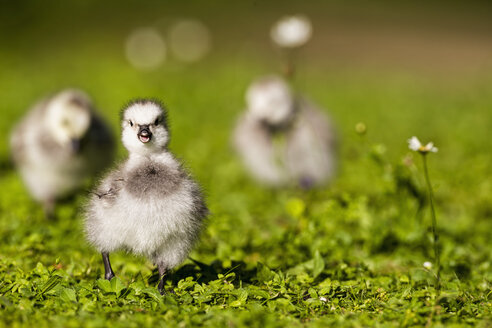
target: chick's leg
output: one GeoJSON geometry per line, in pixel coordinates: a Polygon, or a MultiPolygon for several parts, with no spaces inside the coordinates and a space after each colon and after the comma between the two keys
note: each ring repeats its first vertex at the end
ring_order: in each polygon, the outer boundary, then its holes
{"type": "Polygon", "coordinates": [[[55,219],[55,200],[50,198],[50,199],[43,201],[43,206],[44,214],[46,219],[51,220],[55,219]]]}
{"type": "MultiPolygon", "coordinates": [[[[158,264],[158,268],[160,280],[158,285],[158,289],[162,296],[163,295],[166,293],[166,292],[164,288],[165,280],[166,275],[168,271],[166,266],[161,263],[162,264],[158,264]]],[[[171,293],[174,293],[173,289],[172,291],[171,289],[171,293]]]]}
{"type": "Polygon", "coordinates": [[[110,280],[115,276],[110,263],[109,257],[109,253],[107,252],[102,252],[102,256],[105,270],[105,279],[110,280]]]}

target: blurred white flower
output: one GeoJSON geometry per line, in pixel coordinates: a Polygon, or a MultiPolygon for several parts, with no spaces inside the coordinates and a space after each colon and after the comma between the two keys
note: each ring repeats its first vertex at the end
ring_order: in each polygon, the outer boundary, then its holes
{"type": "Polygon", "coordinates": [[[431,270],[433,265],[432,264],[431,262],[427,261],[423,263],[423,267],[428,270],[431,270]]]}
{"type": "Polygon", "coordinates": [[[307,17],[300,15],[285,17],[281,19],[272,27],[270,35],[274,42],[281,47],[292,48],[298,47],[306,43],[310,39],[312,32],[312,26],[310,21],[307,17]]]}
{"type": "Polygon", "coordinates": [[[153,69],[159,66],[164,60],[166,56],[166,46],[164,41],[160,34],[154,28],[138,28],[130,33],[126,41],[126,56],[131,65],[139,69],[153,69]]]}
{"type": "Polygon", "coordinates": [[[318,298],[320,299],[319,300],[323,302],[327,302],[327,298],[323,296],[322,296],[318,298]]]}
{"type": "Polygon", "coordinates": [[[411,150],[418,151],[421,146],[422,146],[420,142],[417,137],[413,136],[412,138],[408,139],[409,147],[411,150]]]}
{"type": "Polygon", "coordinates": [[[424,154],[430,152],[437,152],[438,148],[434,146],[433,142],[429,142],[428,144],[424,146],[419,140],[417,137],[413,136],[412,138],[408,139],[409,149],[414,150],[412,151],[417,151],[424,154]]]}
{"type": "Polygon", "coordinates": [[[205,56],[210,51],[211,45],[211,38],[209,30],[202,22],[195,20],[182,20],[173,25],[170,29],[169,36],[169,43],[170,49],[176,58],[184,62],[194,62],[199,60],[205,56]]]}

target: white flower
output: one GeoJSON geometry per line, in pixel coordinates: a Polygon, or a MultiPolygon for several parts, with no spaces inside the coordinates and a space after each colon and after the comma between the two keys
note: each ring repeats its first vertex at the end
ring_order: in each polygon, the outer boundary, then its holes
{"type": "Polygon", "coordinates": [[[413,136],[412,138],[408,139],[409,147],[410,149],[414,151],[418,151],[421,146],[422,146],[420,142],[417,137],[413,136]]]}
{"type": "Polygon", "coordinates": [[[429,142],[428,144],[424,146],[419,140],[417,137],[413,136],[412,138],[408,139],[409,149],[414,150],[412,151],[417,151],[424,154],[430,152],[437,152],[438,148],[434,146],[433,142],[429,142]]]}
{"type": "Polygon", "coordinates": [[[320,299],[319,300],[323,302],[327,302],[327,298],[323,296],[322,296],[318,298],[320,299]]]}
{"type": "Polygon", "coordinates": [[[295,16],[285,17],[278,21],[272,28],[270,33],[271,37],[275,43],[282,47],[291,48],[299,47],[304,44],[310,39],[312,32],[312,27],[310,21],[306,16],[297,15],[295,16]]]}
{"type": "Polygon", "coordinates": [[[428,270],[431,270],[432,268],[432,263],[428,261],[427,261],[423,263],[423,267],[428,270]]]}

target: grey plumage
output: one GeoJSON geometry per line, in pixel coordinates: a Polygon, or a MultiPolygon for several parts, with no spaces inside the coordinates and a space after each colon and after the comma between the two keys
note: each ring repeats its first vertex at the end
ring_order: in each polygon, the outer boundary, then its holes
{"type": "Polygon", "coordinates": [[[160,194],[160,195],[165,196],[170,194],[175,190],[188,178],[185,172],[179,169],[172,169],[161,164],[150,162],[128,173],[128,181],[131,182],[127,186],[129,193],[137,198],[145,198],[150,193],[160,194]]]}
{"type": "MultiPolygon", "coordinates": [[[[122,140],[129,153],[129,157],[101,181],[100,185],[94,192],[89,202],[86,215],[85,227],[88,240],[102,253],[106,268],[106,278],[111,279],[113,275],[109,262],[109,253],[121,249],[148,257],[157,265],[162,276],[185,259],[196,240],[208,211],[199,187],[167,149],[169,134],[164,110],[158,103],[151,101],[139,101],[131,104],[124,110],[122,122],[122,140]]],[[[163,292],[163,279],[158,287],[163,292]]]]}
{"type": "Polygon", "coordinates": [[[114,150],[114,142],[110,130],[102,120],[94,111],[94,107],[89,97],[83,91],[68,89],[37,103],[13,129],[10,136],[11,156],[33,198],[42,203],[48,214],[52,214],[54,203],[59,199],[69,195],[81,187],[85,180],[92,177],[112,163],[114,150]]]}

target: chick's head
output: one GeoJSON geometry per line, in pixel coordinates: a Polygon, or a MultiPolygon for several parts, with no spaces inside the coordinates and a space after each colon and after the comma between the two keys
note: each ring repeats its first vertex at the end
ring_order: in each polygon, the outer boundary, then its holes
{"type": "Polygon", "coordinates": [[[142,155],[148,155],[154,153],[162,152],[167,146],[169,139],[169,133],[167,125],[166,113],[163,107],[157,102],[149,100],[138,100],[133,102],[124,109],[122,116],[122,141],[125,147],[130,153],[134,153],[142,155]]]}
{"type": "Polygon", "coordinates": [[[73,152],[77,152],[80,148],[81,141],[86,134],[89,128],[91,120],[91,112],[92,104],[90,98],[84,93],[77,90],[66,90],[56,95],[49,101],[48,105],[47,114],[45,118],[45,124],[49,133],[52,135],[54,140],[59,144],[64,147],[70,148],[73,152]]]}
{"type": "Polygon", "coordinates": [[[292,117],[294,110],[293,102],[294,102],[292,93],[286,82],[280,78],[275,76],[269,76],[253,82],[246,92],[246,102],[250,113],[257,119],[272,125],[280,125],[285,123],[292,117]]]}

